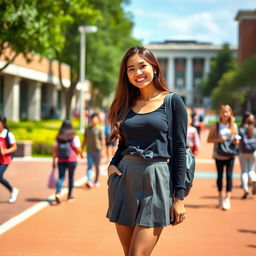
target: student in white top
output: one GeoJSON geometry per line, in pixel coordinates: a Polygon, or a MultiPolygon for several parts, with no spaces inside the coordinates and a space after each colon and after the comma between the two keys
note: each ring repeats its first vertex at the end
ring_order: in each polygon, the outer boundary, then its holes
{"type": "Polygon", "coordinates": [[[213,125],[210,129],[207,141],[209,143],[214,143],[213,157],[215,160],[217,172],[217,185],[219,196],[219,207],[224,210],[229,210],[231,207],[230,199],[231,201],[232,181],[232,177],[235,157],[224,156],[217,153],[217,143],[225,141],[230,138],[235,145],[239,145],[239,140],[236,136],[238,133],[238,128],[235,123],[235,119],[233,115],[231,107],[228,105],[221,105],[219,114],[220,116],[220,121],[216,124],[213,125]],[[223,179],[224,167],[226,170],[226,192],[224,195],[223,188],[223,179]]]}

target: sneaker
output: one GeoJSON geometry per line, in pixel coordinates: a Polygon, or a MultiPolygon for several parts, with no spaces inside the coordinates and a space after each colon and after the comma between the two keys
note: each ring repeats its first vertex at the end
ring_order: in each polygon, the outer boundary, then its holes
{"type": "Polygon", "coordinates": [[[69,201],[73,201],[75,198],[72,196],[68,196],[67,200],[69,201]]]}
{"type": "Polygon", "coordinates": [[[242,199],[246,199],[249,194],[248,192],[244,192],[244,195],[240,198],[242,199]]]}
{"type": "Polygon", "coordinates": [[[231,209],[231,205],[230,200],[229,198],[225,198],[223,201],[223,210],[230,210],[231,209]]]}
{"type": "Polygon", "coordinates": [[[255,180],[252,184],[252,194],[255,195],[256,193],[256,182],[255,180]]]}
{"type": "Polygon", "coordinates": [[[55,200],[57,204],[60,204],[61,203],[60,196],[61,195],[57,194],[55,196],[55,200]]]}
{"type": "Polygon", "coordinates": [[[9,201],[7,202],[11,203],[14,203],[16,200],[19,193],[19,190],[17,188],[13,188],[13,190],[10,195],[9,201]]]}
{"type": "Polygon", "coordinates": [[[88,183],[87,181],[85,185],[87,186],[85,187],[92,188],[94,187],[94,184],[93,183],[89,181],[88,183]]]}
{"type": "Polygon", "coordinates": [[[100,187],[100,183],[99,182],[95,182],[94,185],[95,188],[99,188],[100,187]]]}

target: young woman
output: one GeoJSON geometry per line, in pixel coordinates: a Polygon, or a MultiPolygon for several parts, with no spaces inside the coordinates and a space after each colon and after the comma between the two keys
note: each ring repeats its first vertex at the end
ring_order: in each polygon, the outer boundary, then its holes
{"type": "Polygon", "coordinates": [[[230,198],[231,200],[232,182],[232,178],[234,162],[235,158],[221,155],[218,154],[216,150],[217,146],[217,143],[222,142],[228,139],[233,140],[233,143],[237,145],[239,144],[239,140],[234,136],[238,134],[238,129],[235,123],[235,119],[233,115],[231,107],[228,105],[221,105],[219,113],[220,117],[220,121],[212,126],[210,129],[207,141],[209,143],[214,143],[213,157],[215,160],[217,171],[217,186],[219,194],[218,203],[219,207],[224,210],[229,210],[231,207],[230,198]],[[225,166],[226,168],[226,193],[224,196],[223,189],[223,175],[225,166]]]}
{"type": "Polygon", "coordinates": [[[140,46],[135,46],[127,51],[121,63],[118,83],[114,100],[110,108],[109,119],[113,131],[109,140],[119,140],[118,148],[108,168],[109,177],[108,182],[109,205],[107,216],[111,222],[116,223],[116,229],[125,255],[150,255],[156,244],[164,227],[172,223],[175,225],[181,223],[185,218],[184,196],[185,188],[185,152],[187,124],[187,114],[185,106],[180,96],[174,94],[172,98],[173,116],[173,146],[174,150],[172,159],[168,147],[168,125],[165,110],[165,98],[169,91],[161,73],[160,67],[156,59],[150,51],[140,46]],[[172,168],[168,168],[170,160],[172,168]]]}
{"type": "Polygon", "coordinates": [[[199,153],[200,145],[200,139],[197,128],[193,126],[192,125],[192,119],[190,115],[188,115],[188,127],[187,134],[188,140],[188,145],[195,156],[196,155],[199,153]]]}
{"type": "Polygon", "coordinates": [[[4,116],[0,116],[0,183],[6,187],[10,193],[10,197],[8,201],[9,203],[13,203],[16,201],[19,190],[16,188],[12,187],[8,181],[3,177],[6,170],[11,162],[11,153],[12,153],[17,150],[17,147],[14,135],[9,130],[6,123],[7,121],[5,117],[4,116]]]}
{"type": "Polygon", "coordinates": [[[56,158],[58,158],[58,164],[59,178],[56,183],[56,193],[55,195],[56,203],[60,203],[61,201],[60,197],[61,191],[62,186],[65,178],[65,173],[68,168],[69,177],[68,194],[67,200],[71,200],[74,199],[72,194],[74,177],[74,173],[77,163],[77,153],[82,157],[82,152],[79,137],[75,133],[70,120],[64,120],[58,134],[55,143],[54,141],[53,156],[53,166],[55,169],[56,163],[56,158]]]}
{"type": "MultiPolygon", "coordinates": [[[[244,191],[244,193],[242,197],[242,199],[246,199],[249,194],[249,186],[248,188],[249,177],[252,184],[252,194],[256,194],[256,178],[255,167],[256,155],[256,151],[252,152],[246,152],[244,148],[242,147],[242,143],[243,141],[241,141],[239,158],[242,172],[241,178],[242,182],[242,187],[244,191]]],[[[246,138],[254,138],[256,142],[256,136],[255,119],[253,114],[248,111],[244,113],[241,126],[239,128],[239,133],[242,139],[243,140],[246,138]]]]}

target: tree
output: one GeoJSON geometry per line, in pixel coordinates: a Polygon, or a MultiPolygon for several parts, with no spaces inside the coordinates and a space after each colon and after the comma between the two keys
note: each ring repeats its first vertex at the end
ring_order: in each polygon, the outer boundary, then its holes
{"type": "Polygon", "coordinates": [[[206,80],[202,82],[201,87],[202,87],[202,91],[204,96],[211,96],[211,94],[213,90],[217,85],[223,74],[228,71],[234,69],[235,65],[235,61],[231,51],[228,44],[224,44],[222,48],[219,52],[216,58],[216,59],[211,62],[211,69],[207,76],[206,80]]]}
{"type": "Polygon", "coordinates": [[[222,79],[218,82],[217,86],[213,89],[212,93],[212,97],[215,108],[222,104],[227,104],[231,105],[234,110],[240,109],[241,104],[244,100],[244,96],[242,93],[238,92],[237,88],[235,88],[235,84],[236,70],[231,70],[233,71],[229,71],[224,74],[223,73],[222,79]]]}
{"type": "Polygon", "coordinates": [[[56,58],[56,52],[61,51],[65,38],[62,32],[63,28],[67,23],[72,22],[69,12],[78,6],[79,1],[75,0],[54,0],[56,1],[48,0],[20,0],[14,1],[4,0],[0,0],[0,8],[1,12],[0,19],[0,57],[4,57],[6,63],[0,70],[1,71],[5,69],[19,54],[23,54],[27,61],[31,59],[31,54],[38,54],[50,58],[56,58]]]}
{"type": "Polygon", "coordinates": [[[256,56],[248,59],[235,69],[231,71],[225,73],[222,78],[218,83],[216,88],[213,91],[213,100],[215,105],[219,105],[221,103],[230,104],[236,109],[241,109],[242,105],[243,110],[256,111],[255,99],[256,95],[256,74],[255,70],[256,64],[256,56]]]}
{"type": "Polygon", "coordinates": [[[101,106],[104,97],[108,96],[112,92],[114,87],[116,84],[121,57],[126,49],[131,46],[140,43],[131,37],[131,35],[133,24],[130,17],[124,11],[122,5],[129,1],[117,0],[89,0],[90,3],[93,9],[98,11],[101,14],[94,22],[84,18],[84,16],[76,15],[73,23],[69,25],[65,33],[66,38],[72,38],[72,40],[66,40],[65,45],[62,52],[59,53],[59,59],[70,65],[72,69],[71,76],[72,80],[71,85],[67,94],[67,112],[69,114],[70,104],[79,75],[79,60],[78,56],[79,48],[80,36],[78,32],[78,26],[83,25],[96,25],[98,28],[98,33],[86,34],[86,78],[92,82],[93,86],[93,99],[91,104],[101,106]]]}

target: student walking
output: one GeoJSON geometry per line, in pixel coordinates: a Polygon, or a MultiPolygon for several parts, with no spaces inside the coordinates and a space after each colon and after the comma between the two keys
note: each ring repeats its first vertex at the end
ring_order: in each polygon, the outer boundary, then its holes
{"type": "Polygon", "coordinates": [[[234,145],[239,145],[239,140],[236,136],[238,133],[238,129],[235,123],[235,119],[233,115],[231,107],[228,105],[221,105],[219,113],[220,121],[215,124],[211,126],[208,136],[207,141],[209,143],[214,143],[213,153],[213,157],[215,160],[217,171],[217,186],[219,195],[218,200],[218,204],[221,209],[225,210],[229,210],[231,207],[231,203],[232,179],[235,156],[225,156],[220,154],[217,150],[217,144],[229,140],[231,140],[234,145]],[[226,168],[226,192],[224,195],[223,188],[223,178],[224,168],[226,168]]]}
{"type": "Polygon", "coordinates": [[[17,147],[15,137],[12,132],[8,129],[7,125],[7,121],[5,117],[4,116],[0,116],[0,183],[7,188],[10,193],[10,196],[8,202],[13,204],[16,200],[19,193],[19,190],[11,185],[4,177],[4,174],[6,170],[10,164],[12,159],[11,154],[17,150],[17,147]]]}
{"type": "Polygon", "coordinates": [[[256,175],[255,171],[256,151],[256,136],[255,119],[253,114],[247,111],[243,115],[243,117],[241,125],[239,128],[239,134],[241,137],[240,150],[239,159],[242,172],[241,177],[242,183],[242,187],[244,191],[244,193],[242,197],[242,199],[246,199],[249,194],[249,188],[248,184],[250,178],[250,180],[252,184],[252,194],[256,194],[256,175]]]}
{"type": "Polygon", "coordinates": [[[192,119],[190,115],[188,115],[188,126],[187,135],[188,139],[187,141],[190,148],[194,155],[197,155],[199,153],[200,145],[200,140],[197,128],[196,129],[193,125],[192,127],[192,119]]]}
{"type": "Polygon", "coordinates": [[[68,194],[67,199],[70,200],[74,199],[72,192],[73,191],[74,177],[74,172],[77,165],[77,153],[82,157],[82,152],[79,137],[76,135],[70,120],[64,120],[54,143],[53,154],[53,169],[56,165],[56,158],[57,160],[59,177],[56,183],[56,193],[55,195],[56,203],[61,203],[61,191],[62,187],[65,177],[66,170],[68,170],[68,194]]]}
{"type": "Polygon", "coordinates": [[[176,94],[172,95],[173,123],[173,156],[170,160],[171,155],[168,149],[168,121],[165,111],[165,99],[169,91],[161,72],[159,64],[150,50],[140,46],[135,46],[127,51],[121,63],[119,78],[113,103],[110,108],[109,119],[113,131],[109,140],[119,140],[118,148],[108,168],[108,186],[109,205],[107,215],[110,221],[115,223],[117,232],[125,255],[150,255],[158,240],[164,227],[171,224],[175,225],[181,223],[185,218],[184,196],[185,190],[185,154],[187,131],[187,114],[185,106],[180,96],[176,94]],[[173,164],[169,170],[168,160],[173,164]]]}
{"type": "Polygon", "coordinates": [[[111,133],[111,129],[107,119],[106,117],[104,125],[105,141],[106,141],[105,145],[107,161],[108,164],[110,160],[113,156],[115,152],[116,146],[116,142],[110,141],[109,138],[111,133]]]}
{"type": "Polygon", "coordinates": [[[82,145],[82,150],[86,145],[87,151],[87,181],[86,186],[90,188],[96,187],[96,188],[100,186],[99,179],[100,173],[100,169],[101,155],[103,147],[104,147],[105,139],[104,133],[102,127],[100,127],[99,122],[100,122],[99,115],[95,113],[91,115],[89,127],[86,128],[82,145]],[[95,169],[96,171],[94,181],[93,183],[93,167],[95,164],[95,169]]]}

